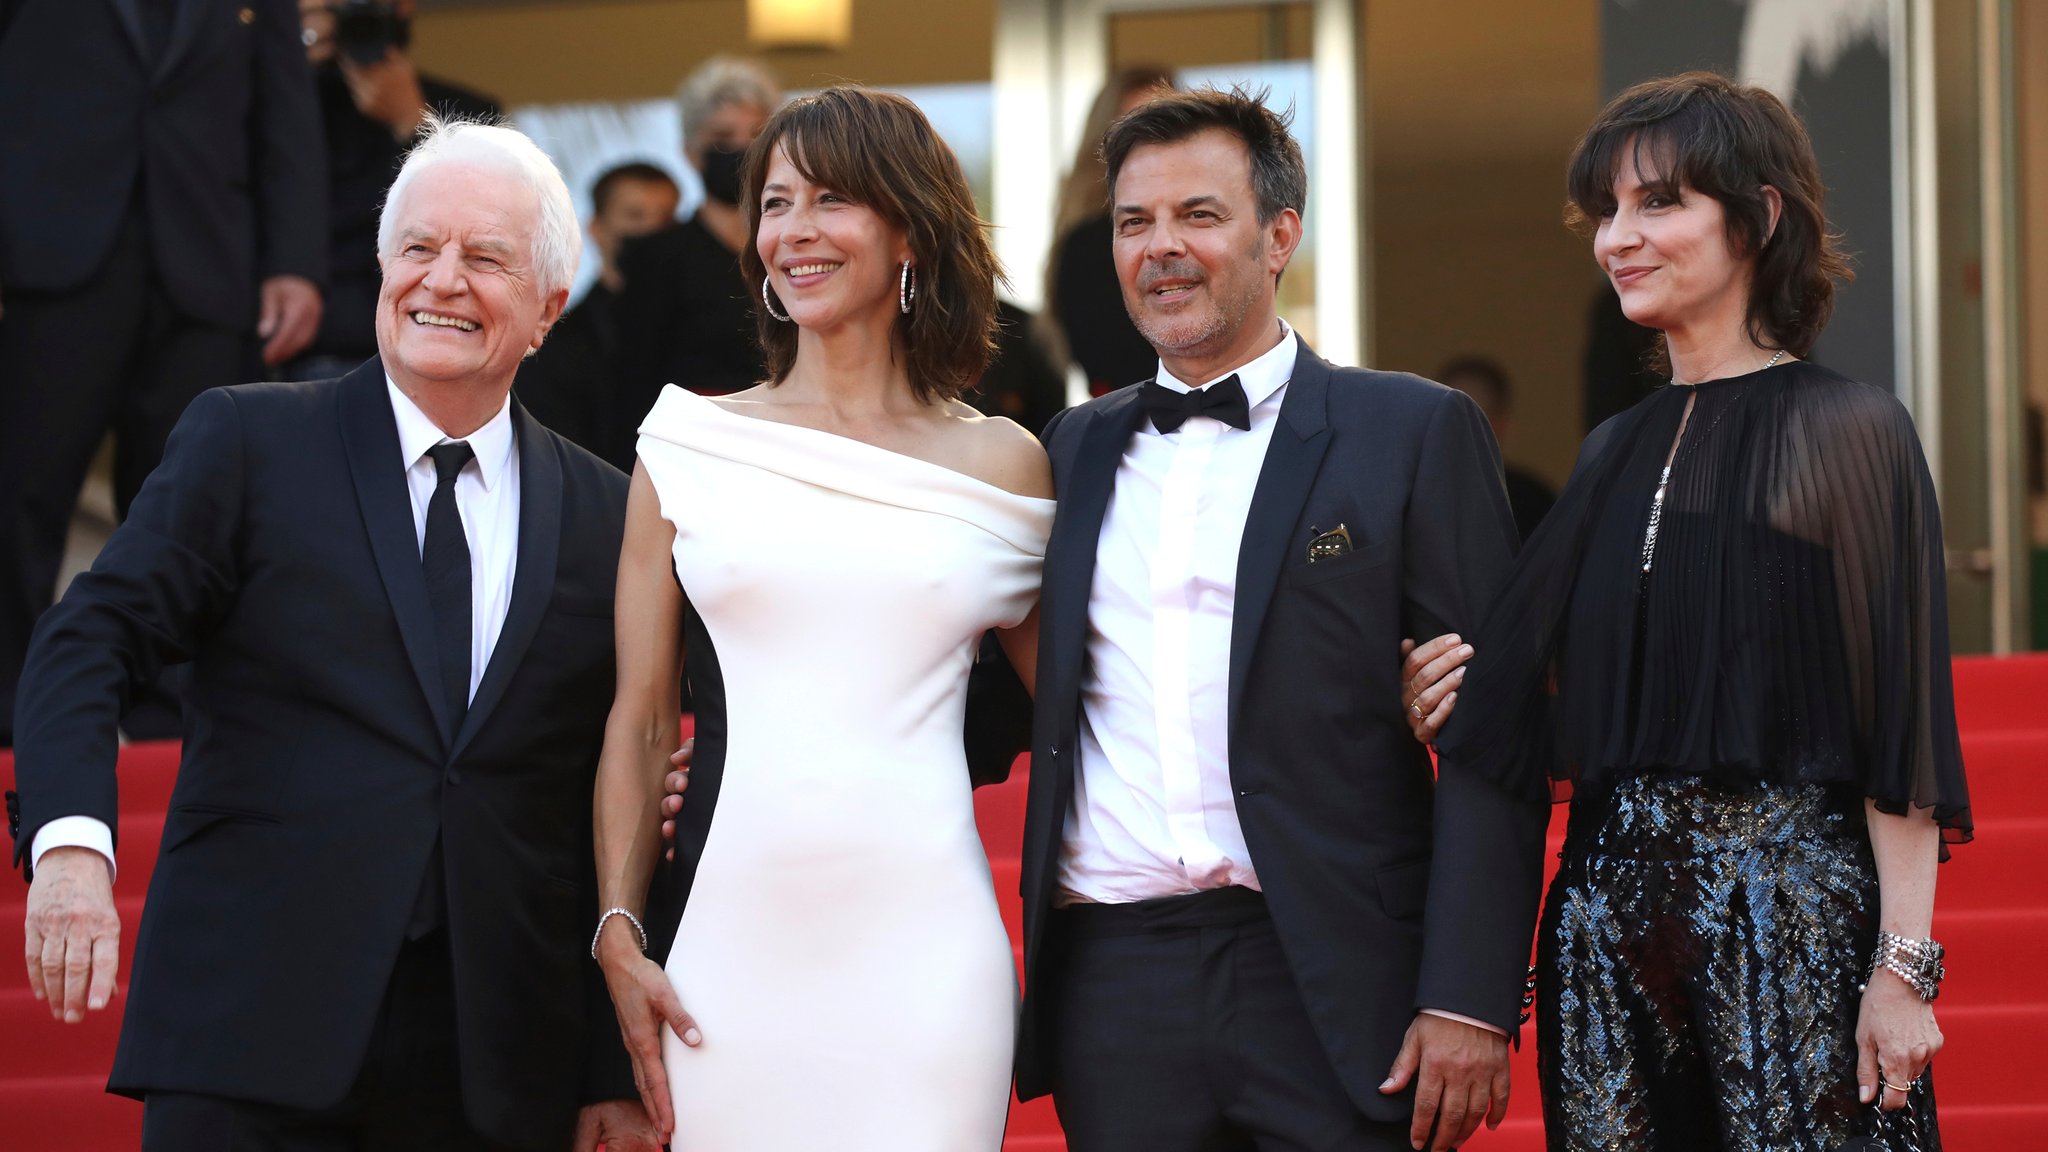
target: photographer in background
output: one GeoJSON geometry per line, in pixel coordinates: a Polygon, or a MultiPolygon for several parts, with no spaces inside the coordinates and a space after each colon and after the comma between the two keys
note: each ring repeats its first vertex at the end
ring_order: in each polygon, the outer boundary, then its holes
{"type": "Polygon", "coordinates": [[[341,376],[377,352],[373,315],[381,278],[377,260],[376,223],[385,193],[428,110],[464,118],[494,118],[499,110],[489,98],[418,72],[408,55],[414,0],[298,0],[303,42],[316,78],[328,158],[331,219],[329,237],[330,284],[326,310],[316,338],[304,354],[283,368],[284,378],[304,380],[341,376]]]}

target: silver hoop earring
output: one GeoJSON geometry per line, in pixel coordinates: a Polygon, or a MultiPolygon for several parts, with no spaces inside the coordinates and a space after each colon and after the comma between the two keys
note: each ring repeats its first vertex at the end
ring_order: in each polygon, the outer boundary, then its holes
{"type": "Polygon", "coordinates": [[[899,301],[901,313],[907,314],[911,311],[911,302],[916,298],[916,282],[910,261],[906,260],[903,264],[899,280],[899,301]]]}
{"type": "Polygon", "coordinates": [[[762,290],[762,297],[766,311],[773,319],[783,322],[789,322],[790,316],[775,311],[770,294],[770,275],[764,275],[762,290]]]}

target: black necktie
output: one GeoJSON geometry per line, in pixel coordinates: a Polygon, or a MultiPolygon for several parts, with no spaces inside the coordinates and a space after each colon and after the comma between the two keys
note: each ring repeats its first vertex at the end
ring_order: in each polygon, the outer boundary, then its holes
{"type": "MultiPolygon", "coordinates": [[[[471,558],[455,496],[456,477],[475,454],[466,442],[440,443],[428,451],[437,469],[437,485],[429,503],[422,550],[422,562],[434,621],[435,645],[450,716],[447,738],[452,743],[466,713],[471,664],[471,558]]],[[[420,940],[440,926],[445,910],[443,850],[437,833],[405,933],[410,940],[420,940]]]]}
{"type": "Polygon", "coordinates": [[[455,482],[460,471],[475,455],[466,441],[439,444],[428,450],[437,470],[437,485],[428,506],[422,552],[422,562],[434,619],[435,645],[441,673],[443,694],[449,710],[449,737],[452,741],[466,713],[471,673],[472,614],[471,593],[471,558],[455,494],[455,482]]]}
{"type": "Polygon", "coordinates": [[[1150,380],[1141,386],[1141,398],[1156,429],[1162,434],[1176,431],[1190,416],[1206,415],[1240,430],[1249,430],[1249,408],[1247,399],[1238,376],[1234,374],[1203,388],[1182,393],[1150,380]]]}

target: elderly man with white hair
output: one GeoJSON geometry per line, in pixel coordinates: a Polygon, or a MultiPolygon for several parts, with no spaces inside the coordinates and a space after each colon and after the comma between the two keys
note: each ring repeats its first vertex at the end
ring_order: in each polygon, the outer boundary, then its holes
{"type": "Polygon", "coordinates": [[[529,139],[506,127],[434,124],[395,180],[380,227],[379,356],[338,380],[214,389],[192,403],[128,517],[94,566],[43,619],[31,648],[18,708],[15,861],[31,866],[26,965],[32,990],[72,1024],[114,998],[120,926],[114,905],[117,723],[123,704],[167,662],[192,664],[183,758],[141,924],[111,1091],[144,1099],[145,1152],[364,1149],[654,1149],[587,936],[597,916],[591,834],[592,778],[613,684],[611,608],[627,478],[530,419],[509,396],[515,371],[560,315],[575,268],[578,223],[558,172],[529,139]]]}

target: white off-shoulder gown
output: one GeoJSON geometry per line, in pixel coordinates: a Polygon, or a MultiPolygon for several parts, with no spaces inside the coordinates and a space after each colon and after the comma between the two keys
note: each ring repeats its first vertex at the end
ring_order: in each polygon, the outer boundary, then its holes
{"type": "Polygon", "coordinates": [[[1021,622],[1036,599],[1053,502],[1016,495],[937,465],[829,433],[747,417],[671,385],[642,424],[639,454],[675,534],[675,572],[710,638],[723,681],[728,741],[712,822],[666,970],[704,1037],[694,1050],[664,1032],[679,1152],[988,1152],[1000,1147],[1009,1093],[1017,991],[1012,955],[973,816],[962,738],[967,676],[984,631],[1021,622]]]}

